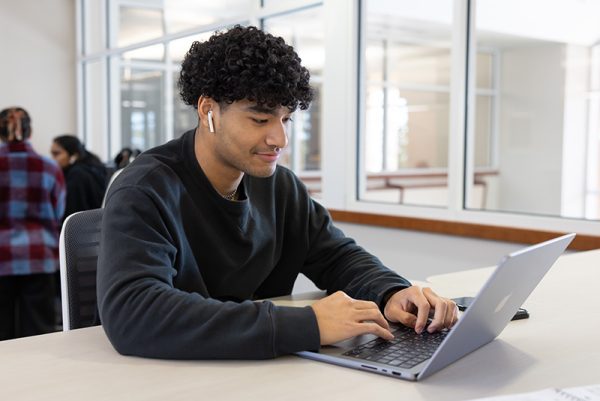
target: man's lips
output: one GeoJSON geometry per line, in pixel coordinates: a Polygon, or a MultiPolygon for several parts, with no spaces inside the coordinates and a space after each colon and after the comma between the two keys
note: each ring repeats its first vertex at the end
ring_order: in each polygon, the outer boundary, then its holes
{"type": "Polygon", "coordinates": [[[274,152],[257,152],[256,155],[262,160],[269,163],[272,163],[277,161],[280,155],[280,153],[274,152]]]}

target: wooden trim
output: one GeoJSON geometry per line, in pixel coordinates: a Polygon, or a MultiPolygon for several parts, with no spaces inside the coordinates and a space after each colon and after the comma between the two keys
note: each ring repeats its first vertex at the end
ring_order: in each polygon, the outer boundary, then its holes
{"type": "MultiPolygon", "coordinates": [[[[411,230],[428,232],[509,242],[532,244],[550,239],[566,233],[487,225],[427,219],[356,212],[337,210],[330,210],[331,216],[335,221],[411,230]]],[[[584,251],[600,248],[600,236],[578,234],[568,249],[584,251]]]]}

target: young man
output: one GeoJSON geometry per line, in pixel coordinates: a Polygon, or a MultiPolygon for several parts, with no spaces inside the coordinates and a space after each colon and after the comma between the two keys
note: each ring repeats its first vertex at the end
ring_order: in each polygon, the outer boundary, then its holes
{"type": "Polygon", "coordinates": [[[31,120],[27,111],[18,106],[0,111],[0,317],[0,340],[47,333],[55,330],[55,289],[54,274],[58,268],[58,228],[65,209],[65,185],[63,175],[58,166],[49,159],[36,153],[28,141],[31,134],[31,120]]]}
{"type": "Polygon", "coordinates": [[[141,154],[116,180],[110,190],[104,214],[98,270],[98,305],[103,326],[114,347],[121,353],[151,357],[185,359],[228,358],[269,358],[302,350],[312,350],[362,333],[372,333],[387,339],[393,338],[387,321],[401,322],[422,332],[431,310],[433,318],[429,331],[450,327],[458,318],[454,302],[435,295],[431,290],[416,287],[390,270],[334,227],[327,211],[309,196],[306,189],[293,173],[275,163],[286,144],[288,124],[296,107],[307,109],[312,97],[308,74],[294,50],[282,40],[257,29],[238,26],[203,43],[195,42],[184,60],[179,83],[183,100],[197,109],[199,126],[176,140],[141,154]],[[283,307],[255,300],[290,294],[299,272],[332,294],[305,308],[283,307]]]}

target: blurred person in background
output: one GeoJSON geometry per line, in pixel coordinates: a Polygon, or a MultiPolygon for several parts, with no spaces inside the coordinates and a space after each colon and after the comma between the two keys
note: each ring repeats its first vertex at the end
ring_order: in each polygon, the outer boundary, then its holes
{"type": "MultiPolygon", "coordinates": [[[[116,178],[123,170],[126,167],[138,156],[142,153],[139,149],[132,149],[128,147],[124,147],[115,157],[113,163],[114,168],[107,169],[110,177],[107,184],[105,196],[109,189],[111,185],[116,178]]],[[[102,207],[104,207],[104,203],[103,201],[102,207]]]]}
{"type": "Polygon", "coordinates": [[[23,108],[13,107],[0,111],[0,334],[0,340],[47,333],[55,330],[55,312],[53,299],[55,294],[55,273],[58,268],[58,228],[65,208],[65,185],[62,171],[53,161],[36,153],[29,142],[32,130],[29,114],[23,108]]]}
{"type": "Polygon", "coordinates": [[[84,146],[77,137],[70,135],[63,135],[54,138],[51,148],[51,152],[52,156],[62,169],[65,177],[67,188],[65,219],[70,215],[76,212],[93,209],[101,207],[102,202],[107,183],[107,171],[104,165],[97,156],[86,150],[84,146]]]}
{"type": "Polygon", "coordinates": [[[128,147],[125,147],[115,156],[114,161],[115,168],[118,170],[124,168],[134,160],[137,156],[141,154],[141,151],[138,149],[132,149],[128,147]]]}

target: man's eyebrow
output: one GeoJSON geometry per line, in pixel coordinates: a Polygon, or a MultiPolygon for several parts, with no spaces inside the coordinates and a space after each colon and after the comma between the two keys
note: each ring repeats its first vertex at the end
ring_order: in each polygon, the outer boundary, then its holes
{"type": "Polygon", "coordinates": [[[266,106],[257,104],[246,107],[246,110],[251,111],[258,113],[265,114],[277,115],[277,109],[275,108],[270,108],[266,106]]]}

